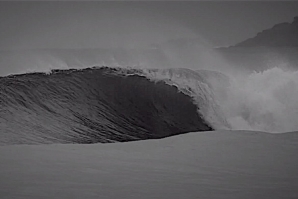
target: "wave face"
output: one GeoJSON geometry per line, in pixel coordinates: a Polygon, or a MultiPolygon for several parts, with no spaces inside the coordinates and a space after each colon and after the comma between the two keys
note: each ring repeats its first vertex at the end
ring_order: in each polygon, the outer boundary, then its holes
{"type": "MultiPolygon", "coordinates": [[[[204,87],[199,87],[193,92],[190,87],[182,87],[173,80],[169,82],[152,80],[157,71],[151,71],[127,69],[115,69],[103,67],[78,70],[52,70],[51,74],[41,73],[30,73],[18,75],[13,75],[0,78],[0,110],[0,125],[1,135],[0,144],[25,144],[48,143],[100,143],[130,141],[143,139],[160,138],[193,131],[204,131],[213,129],[212,124],[204,119],[204,114],[208,116],[213,115],[206,112],[205,107],[207,103],[209,94],[204,87]],[[201,89],[202,96],[193,96],[201,89]],[[200,99],[202,104],[197,104],[200,99]]],[[[174,71],[168,70],[167,75],[173,77],[178,74],[191,74],[190,71],[174,71]]],[[[198,75],[189,79],[198,85],[198,75]]],[[[165,74],[165,70],[158,73],[165,74]]],[[[205,82],[202,78],[200,82],[205,82]]]]}

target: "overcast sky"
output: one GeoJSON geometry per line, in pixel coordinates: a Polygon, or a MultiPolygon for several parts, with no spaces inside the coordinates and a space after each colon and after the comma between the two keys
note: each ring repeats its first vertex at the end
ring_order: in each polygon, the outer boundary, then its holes
{"type": "Polygon", "coordinates": [[[155,43],[159,43],[169,39],[180,38],[191,38],[198,37],[202,38],[214,46],[221,46],[232,45],[253,36],[260,31],[272,27],[274,24],[284,22],[291,22],[294,16],[298,16],[298,2],[184,2],[158,2],[153,2],[0,2],[0,49],[4,50],[9,49],[56,48],[94,48],[117,47],[140,47],[155,43]]]}

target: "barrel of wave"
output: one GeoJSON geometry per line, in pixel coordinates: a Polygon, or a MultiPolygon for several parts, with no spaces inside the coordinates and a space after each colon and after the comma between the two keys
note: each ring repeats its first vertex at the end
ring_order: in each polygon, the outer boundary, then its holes
{"type": "Polygon", "coordinates": [[[201,115],[207,122],[211,126],[215,129],[230,129],[230,126],[224,117],[224,115],[219,107],[214,94],[214,87],[211,82],[209,78],[215,75],[214,74],[219,72],[202,70],[203,71],[194,71],[190,69],[180,68],[174,68],[170,69],[149,69],[143,70],[144,75],[150,80],[155,82],[159,81],[163,81],[170,85],[177,87],[179,91],[183,93],[192,97],[194,103],[198,108],[197,110],[199,115],[201,115]]]}

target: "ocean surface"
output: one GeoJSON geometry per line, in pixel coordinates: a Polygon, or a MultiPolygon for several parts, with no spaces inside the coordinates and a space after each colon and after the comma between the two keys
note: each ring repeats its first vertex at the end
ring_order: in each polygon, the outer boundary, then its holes
{"type": "Polygon", "coordinates": [[[136,199],[166,198],[179,199],[183,198],[194,199],[200,198],[207,199],[262,199],[266,198],[275,199],[287,198],[295,199],[298,195],[298,169],[297,152],[298,136],[297,132],[277,134],[249,131],[209,131],[190,133],[161,139],[145,140],[133,142],[102,144],[61,144],[39,145],[13,145],[0,147],[0,199],[37,199],[41,198],[48,199],[56,198],[75,199],[94,199],[99,198],[108,199],[113,198],[136,199]]]}

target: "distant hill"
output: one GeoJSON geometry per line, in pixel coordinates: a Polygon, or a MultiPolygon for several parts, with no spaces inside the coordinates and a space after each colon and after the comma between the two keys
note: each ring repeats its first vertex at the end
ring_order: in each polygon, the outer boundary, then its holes
{"type": "Polygon", "coordinates": [[[282,23],[274,25],[272,28],[264,30],[258,33],[255,37],[251,38],[232,46],[227,47],[215,48],[214,51],[218,53],[224,57],[225,61],[229,64],[234,66],[238,68],[246,69],[249,71],[260,71],[277,66],[283,65],[296,70],[298,67],[298,16],[294,18],[293,23],[282,23]]]}
{"type": "Polygon", "coordinates": [[[234,47],[259,47],[263,46],[268,47],[298,47],[298,16],[295,16],[293,22],[291,23],[282,23],[274,25],[272,28],[263,31],[258,33],[255,37],[251,38],[248,39],[235,45],[234,47]]]}

